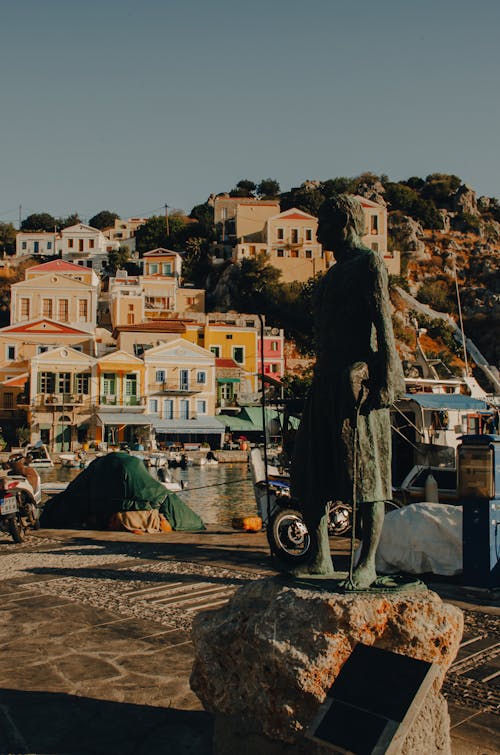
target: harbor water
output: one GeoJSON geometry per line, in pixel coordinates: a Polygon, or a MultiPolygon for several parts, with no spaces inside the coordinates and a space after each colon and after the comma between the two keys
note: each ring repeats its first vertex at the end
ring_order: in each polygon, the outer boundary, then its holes
{"type": "MultiPolygon", "coordinates": [[[[223,463],[225,464],[199,466],[193,465],[184,470],[178,469],[169,470],[175,480],[179,482],[183,481],[186,487],[178,494],[186,504],[199,514],[206,524],[230,528],[233,517],[255,515],[256,507],[249,467],[247,463],[223,463]]],[[[69,482],[79,474],[81,470],[68,468],[57,465],[52,468],[38,470],[41,478],[42,482],[69,482]]],[[[155,469],[151,468],[150,473],[155,477],[155,469]]]]}

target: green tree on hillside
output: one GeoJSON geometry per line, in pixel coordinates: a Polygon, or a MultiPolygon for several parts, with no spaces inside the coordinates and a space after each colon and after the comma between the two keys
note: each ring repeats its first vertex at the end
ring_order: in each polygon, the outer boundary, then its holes
{"type": "Polygon", "coordinates": [[[16,236],[16,230],[12,223],[6,223],[0,222],[0,254],[15,254],[16,236]]]}
{"type": "Polygon", "coordinates": [[[141,255],[145,252],[150,251],[156,248],[168,248],[169,237],[167,233],[165,216],[152,216],[142,225],[136,230],[136,249],[141,255]]]}
{"type": "Polygon", "coordinates": [[[231,190],[230,195],[232,197],[253,197],[257,188],[255,183],[253,181],[246,179],[242,179],[237,183],[235,188],[231,190]]]}
{"type": "Polygon", "coordinates": [[[57,219],[57,226],[58,230],[59,230],[79,224],[81,221],[79,217],[78,213],[73,213],[65,218],[61,218],[57,219]]]}
{"type": "Polygon", "coordinates": [[[200,204],[193,207],[189,215],[190,218],[194,219],[198,222],[200,231],[203,231],[202,235],[207,237],[213,232],[214,222],[214,208],[207,201],[206,203],[200,204]]]}
{"type": "Polygon", "coordinates": [[[107,271],[110,275],[114,275],[118,269],[126,269],[127,263],[130,263],[130,252],[127,246],[120,246],[119,249],[108,252],[108,259],[105,266],[107,271]]]}
{"type": "Polygon", "coordinates": [[[258,185],[256,191],[258,196],[262,199],[274,199],[278,197],[280,193],[280,186],[277,180],[269,178],[265,179],[262,179],[258,185]]]}
{"type": "Polygon", "coordinates": [[[336,194],[345,193],[354,193],[356,187],[355,180],[356,179],[344,177],[338,177],[333,179],[329,179],[321,183],[321,191],[326,199],[336,194]]]}
{"type": "Polygon", "coordinates": [[[256,258],[244,258],[238,266],[237,292],[233,305],[234,309],[240,312],[254,313],[259,312],[266,314],[273,309],[277,291],[279,287],[279,280],[281,272],[267,263],[265,255],[261,254],[256,258]]]}
{"type": "Polygon", "coordinates": [[[457,190],[461,184],[461,180],[458,176],[451,174],[434,173],[427,176],[425,180],[425,184],[421,190],[422,198],[433,201],[437,207],[444,208],[449,208],[449,199],[457,190]]]}
{"type": "Polygon", "coordinates": [[[183,259],[182,272],[183,282],[187,282],[191,283],[198,288],[206,288],[209,277],[213,271],[213,267],[206,238],[190,236],[186,241],[185,246],[185,253],[183,259]]]}
{"type": "Polygon", "coordinates": [[[119,215],[115,213],[108,210],[102,210],[92,217],[89,220],[88,224],[93,227],[102,230],[114,226],[115,219],[119,219],[119,215]]]}
{"type": "Polygon", "coordinates": [[[317,216],[319,209],[325,198],[322,192],[318,189],[308,189],[303,186],[298,188],[293,188],[288,192],[281,194],[280,201],[281,211],[285,211],[294,207],[312,215],[317,216]]]}
{"type": "Polygon", "coordinates": [[[44,213],[34,213],[25,218],[21,223],[20,230],[23,231],[37,232],[42,231],[52,232],[57,224],[56,218],[48,213],[42,212],[44,213]]]}

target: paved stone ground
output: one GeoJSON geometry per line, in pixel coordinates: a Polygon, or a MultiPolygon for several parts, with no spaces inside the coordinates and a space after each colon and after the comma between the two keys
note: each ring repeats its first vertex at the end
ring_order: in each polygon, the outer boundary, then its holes
{"type": "MultiPolygon", "coordinates": [[[[197,611],[220,607],[238,587],[250,580],[273,574],[264,535],[211,530],[203,533],[177,533],[139,537],[130,534],[81,531],[39,531],[17,546],[0,536],[0,645],[3,657],[0,666],[0,754],[109,755],[146,755],[160,753],[207,755],[211,752],[212,721],[188,686],[193,653],[188,629],[197,611]]],[[[449,702],[455,755],[500,753],[498,718],[500,670],[499,609],[491,606],[491,595],[479,592],[468,594],[452,582],[429,585],[465,611],[466,627],[462,647],[444,685],[449,702]]],[[[337,568],[346,569],[348,540],[339,538],[333,544],[337,568]]]]}

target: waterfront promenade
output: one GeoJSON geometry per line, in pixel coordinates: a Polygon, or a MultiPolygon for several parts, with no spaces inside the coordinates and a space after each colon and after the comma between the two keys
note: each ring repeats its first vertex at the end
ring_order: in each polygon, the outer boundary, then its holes
{"type": "MultiPolygon", "coordinates": [[[[188,687],[193,653],[189,627],[196,612],[221,606],[237,588],[249,581],[274,574],[264,533],[246,533],[211,527],[206,532],[135,536],[128,533],[41,530],[30,535],[24,544],[16,546],[0,535],[1,570],[0,574],[2,663],[0,667],[0,753],[142,755],[162,753],[210,755],[212,719],[188,687]]],[[[431,585],[436,591],[465,610],[466,626],[463,646],[447,678],[444,689],[450,704],[454,755],[489,755],[500,752],[498,718],[493,712],[500,698],[499,690],[498,623],[499,609],[492,606],[491,596],[468,592],[451,582],[431,585]]],[[[340,569],[347,567],[349,539],[332,539],[335,564],[340,569]]]]}

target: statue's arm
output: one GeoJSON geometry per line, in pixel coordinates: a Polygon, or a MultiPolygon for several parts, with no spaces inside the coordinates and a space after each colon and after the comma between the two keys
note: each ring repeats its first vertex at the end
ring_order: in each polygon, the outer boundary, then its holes
{"type": "Polygon", "coordinates": [[[375,373],[371,378],[371,392],[370,400],[373,405],[381,408],[390,406],[400,396],[404,394],[404,380],[401,363],[397,353],[392,323],[387,270],[384,262],[379,256],[374,254],[370,264],[373,291],[372,302],[372,316],[377,338],[377,356],[375,373]]]}

